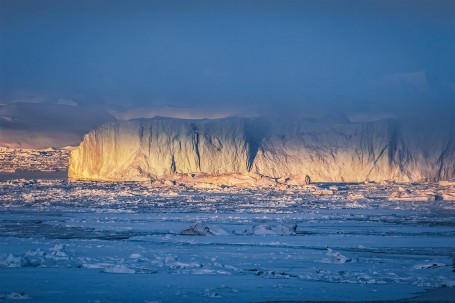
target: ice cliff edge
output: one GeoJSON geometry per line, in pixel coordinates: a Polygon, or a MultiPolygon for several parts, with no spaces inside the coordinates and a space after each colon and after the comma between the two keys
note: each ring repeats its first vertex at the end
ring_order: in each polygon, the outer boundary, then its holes
{"type": "Polygon", "coordinates": [[[453,121],[442,121],[435,127],[430,128],[423,123],[388,120],[354,123],[347,121],[328,121],[297,118],[233,118],[207,120],[191,120],[168,118],[138,119],[106,124],[87,134],[80,146],[70,154],[69,179],[108,180],[118,181],[129,180],[145,180],[173,174],[204,173],[211,175],[228,174],[256,174],[273,178],[308,175],[315,181],[339,181],[352,182],[368,180],[391,180],[398,181],[445,180],[455,178],[455,133],[453,121]]]}

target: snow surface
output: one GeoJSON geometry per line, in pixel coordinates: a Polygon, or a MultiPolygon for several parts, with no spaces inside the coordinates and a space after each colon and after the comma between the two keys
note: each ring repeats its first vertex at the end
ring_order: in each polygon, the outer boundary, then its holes
{"type": "Polygon", "coordinates": [[[21,180],[0,181],[0,301],[19,300],[34,302],[246,302],[316,300],[395,300],[415,297],[427,289],[447,287],[446,300],[454,293],[455,277],[452,268],[455,251],[455,202],[437,199],[413,201],[408,199],[412,194],[453,192],[453,183],[398,184],[388,183],[316,184],[314,188],[299,187],[282,190],[234,188],[198,189],[174,186],[157,188],[148,183],[132,182],[68,182],[64,180],[21,180]],[[394,192],[406,192],[406,200],[402,201],[390,198],[394,192]]]}

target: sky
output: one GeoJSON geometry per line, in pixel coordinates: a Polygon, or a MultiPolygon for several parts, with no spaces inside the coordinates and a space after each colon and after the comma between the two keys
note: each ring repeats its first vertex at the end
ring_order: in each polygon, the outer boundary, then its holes
{"type": "MultiPolygon", "coordinates": [[[[121,119],[158,115],[190,117],[218,117],[232,115],[252,115],[282,112],[289,113],[331,110],[347,112],[354,120],[368,117],[402,115],[406,112],[455,112],[455,0],[404,1],[376,0],[362,1],[340,0],[301,1],[283,0],[201,1],[39,0],[0,0],[0,107],[0,118],[0,128],[11,127],[12,120],[21,120],[24,112],[40,104],[56,108],[56,115],[60,115],[61,107],[74,108],[78,106],[97,113],[102,111],[121,119]],[[34,104],[27,107],[16,103],[34,104]]],[[[50,114],[42,119],[53,120],[50,114]]],[[[67,114],[77,120],[80,116],[67,114]]],[[[31,127],[26,122],[21,128],[31,127]]]]}

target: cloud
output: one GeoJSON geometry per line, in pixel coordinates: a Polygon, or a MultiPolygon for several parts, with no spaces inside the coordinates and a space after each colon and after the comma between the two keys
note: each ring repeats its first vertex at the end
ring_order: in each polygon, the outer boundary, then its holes
{"type": "Polygon", "coordinates": [[[75,106],[66,104],[50,103],[44,102],[40,103],[20,102],[14,102],[0,106],[0,146],[35,148],[62,147],[70,145],[75,146],[79,144],[84,134],[104,123],[116,120],[110,114],[101,107],[91,105],[75,106]]]}
{"type": "Polygon", "coordinates": [[[56,104],[62,105],[73,106],[78,106],[78,103],[72,99],[68,98],[59,98],[56,102],[56,104]]]}
{"type": "Polygon", "coordinates": [[[242,116],[244,117],[257,116],[258,112],[253,109],[246,109],[233,106],[198,106],[190,107],[166,106],[160,105],[162,106],[140,107],[134,107],[121,110],[113,108],[106,109],[108,112],[118,120],[126,120],[140,118],[152,118],[158,116],[188,119],[210,119],[223,118],[233,116],[242,116]]]}

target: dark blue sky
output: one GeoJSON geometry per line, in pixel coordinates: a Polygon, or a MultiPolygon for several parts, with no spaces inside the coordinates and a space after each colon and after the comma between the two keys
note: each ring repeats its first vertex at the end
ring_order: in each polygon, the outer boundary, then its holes
{"type": "Polygon", "coordinates": [[[229,106],[248,109],[283,110],[328,109],[365,112],[383,111],[400,112],[405,108],[422,109],[428,106],[453,110],[455,106],[455,1],[438,0],[418,1],[283,1],[122,1],[116,0],[70,1],[0,0],[0,104],[35,95],[51,98],[70,98],[80,103],[120,105],[126,107],[174,106],[179,107],[229,106]]]}

